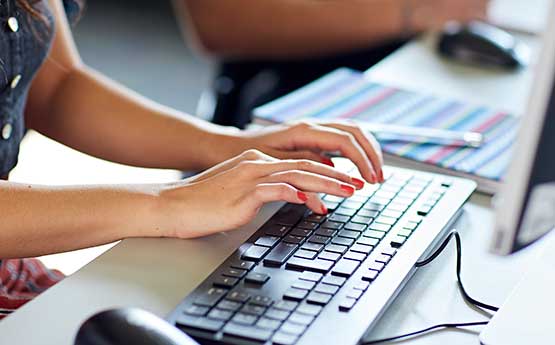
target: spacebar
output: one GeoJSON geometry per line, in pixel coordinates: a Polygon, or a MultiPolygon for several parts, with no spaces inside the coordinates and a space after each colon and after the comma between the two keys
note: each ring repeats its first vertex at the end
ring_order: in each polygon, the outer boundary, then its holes
{"type": "Polygon", "coordinates": [[[330,270],[334,263],[330,261],[319,259],[310,260],[302,258],[294,257],[287,261],[286,268],[296,270],[307,270],[321,273],[325,273],[330,270]]]}

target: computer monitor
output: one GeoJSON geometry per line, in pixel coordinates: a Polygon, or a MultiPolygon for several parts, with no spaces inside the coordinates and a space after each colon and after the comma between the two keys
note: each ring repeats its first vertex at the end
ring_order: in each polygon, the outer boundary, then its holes
{"type": "MultiPolygon", "coordinates": [[[[490,248],[492,252],[502,255],[510,254],[536,241],[555,227],[555,65],[555,21],[551,20],[544,33],[542,51],[536,68],[534,81],[529,102],[526,113],[522,115],[521,126],[514,146],[512,160],[503,186],[498,194],[494,199],[496,214],[495,228],[490,248]]],[[[555,4],[551,8],[551,19],[555,13],[555,4]]]]}

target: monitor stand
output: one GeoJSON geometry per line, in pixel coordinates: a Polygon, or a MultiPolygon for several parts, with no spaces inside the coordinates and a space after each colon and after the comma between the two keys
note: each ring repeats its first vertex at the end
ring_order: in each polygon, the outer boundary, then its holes
{"type": "Polygon", "coordinates": [[[540,255],[536,260],[532,260],[529,269],[484,330],[480,333],[480,343],[486,345],[546,344],[555,344],[555,333],[553,325],[553,314],[555,310],[555,235],[546,237],[547,242],[540,255]]]}

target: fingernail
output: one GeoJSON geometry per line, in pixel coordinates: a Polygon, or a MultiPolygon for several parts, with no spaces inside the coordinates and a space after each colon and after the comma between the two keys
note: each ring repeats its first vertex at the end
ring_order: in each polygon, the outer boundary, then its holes
{"type": "Polygon", "coordinates": [[[351,195],[354,194],[355,190],[354,187],[350,186],[351,185],[342,184],[341,187],[341,189],[347,192],[351,195]]]}
{"type": "Polygon", "coordinates": [[[324,215],[328,214],[328,210],[326,206],[324,205],[322,205],[321,208],[321,213],[324,215]]]}
{"type": "Polygon", "coordinates": [[[378,182],[378,179],[374,173],[372,173],[371,176],[371,183],[374,184],[378,182]]]}
{"type": "Polygon", "coordinates": [[[306,202],[308,200],[308,196],[304,193],[300,191],[298,191],[297,194],[298,197],[301,201],[306,202]]]}
{"type": "Polygon", "coordinates": [[[363,188],[365,183],[361,180],[357,178],[352,177],[351,179],[354,184],[355,185],[357,189],[361,189],[363,188]]]}
{"type": "Polygon", "coordinates": [[[332,160],[328,158],[323,158],[322,161],[322,163],[328,165],[332,167],[336,167],[335,166],[332,160]]]}

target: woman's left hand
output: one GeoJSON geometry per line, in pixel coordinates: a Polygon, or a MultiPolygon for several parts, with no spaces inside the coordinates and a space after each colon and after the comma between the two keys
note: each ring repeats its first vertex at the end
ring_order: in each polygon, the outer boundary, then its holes
{"type": "Polygon", "coordinates": [[[244,132],[241,142],[243,149],[253,148],[261,151],[271,156],[282,159],[308,159],[330,165],[334,164],[325,156],[325,152],[338,152],[345,157],[349,158],[358,168],[363,178],[370,183],[383,182],[383,157],[379,144],[373,136],[354,124],[337,122],[321,123],[299,122],[299,123],[270,126],[261,130],[244,132]]]}

